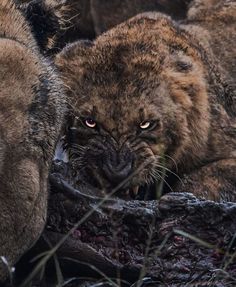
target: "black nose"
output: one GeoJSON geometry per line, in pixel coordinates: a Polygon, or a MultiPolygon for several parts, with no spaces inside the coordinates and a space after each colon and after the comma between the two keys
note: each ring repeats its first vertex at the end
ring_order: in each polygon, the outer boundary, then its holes
{"type": "Polygon", "coordinates": [[[129,149],[125,148],[118,152],[114,150],[110,151],[107,151],[104,159],[103,166],[103,170],[105,175],[112,185],[121,183],[123,181],[132,173],[133,159],[133,157],[129,149]]]}

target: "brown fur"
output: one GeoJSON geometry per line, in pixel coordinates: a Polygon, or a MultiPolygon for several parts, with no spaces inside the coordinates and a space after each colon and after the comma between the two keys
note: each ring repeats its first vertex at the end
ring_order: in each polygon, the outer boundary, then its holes
{"type": "MultiPolygon", "coordinates": [[[[235,90],[230,85],[232,70],[226,62],[229,57],[235,66],[232,53],[219,57],[209,34],[212,24],[202,23],[195,19],[181,25],[158,13],[146,13],[133,18],[102,35],[93,43],[78,42],[68,46],[58,55],[56,62],[66,86],[75,118],[69,131],[69,147],[71,165],[77,174],[82,174],[83,180],[100,188],[110,188],[115,182],[111,178],[124,178],[124,170],[133,176],[125,187],[131,189],[136,186],[143,186],[163,177],[161,166],[163,162],[173,172],[177,172],[183,180],[177,183],[165,178],[175,191],[188,191],[206,198],[217,200],[236,200],[235,174],[236,170],[235,148],[236,144],[235,117],[235,90]],[[153,127],[147,131],[140,131],[139,123],[148,120],[155,121],[153,127]],[[97,128],[91,129],[85,125],[86,118],[91,118],[97,122],[97,128]],[[204,40],[197,36],[203,32],[209,37],[204,40]],[[150,160],[146,166],[139,170],[146,160],[150,160]],[[216,173],[219,178],[219,184],[214,179],[216,173]],[[133,163],[130,171],[129,163],[133,163]],[[179,166],[176,170],[174,162],[179,166]]],[[[218,22],[223,10],[217,10],[215,18],[218,22]]],[[[227,30],[227,12],[222,22],[227,30]]],[[[229,16],[235,13],[233,0],[229,16]]],[[[230,36],[223,44],[228,47],[231,41],[230,36]]],[[[213,34],[214,38],[222,30],[214,29],[213,34]]]]}
{"type": "MultiPolygon", "coordinates": [[[[24,18],[11,1],[7,0],[0,0],[0,108],[0,208],[1,212],[0,219],[0,255],[5,257],[10,266],[14,265],[19,258],[37,239],[41,233],[46,219],[47,197],[47,179],[56,141],[61,128],[64,110],[64,102],[61,83],[57,80],[52,68],[46,60],[40,55],[30,28],[24,18]]],[[[0,260],[0,283],[7,278],[7,268],[0,260]]]]}
{"type": "Polygon", "coordinates": [[[236,2],[233,0],[228,1],[222,0],[194,0],[191,4],[188,14],[188,19],[186,23],[194,25],[189,28],[193,33],[196,28],[196,37],[202,42],[206,41],[206,38],[215,56],[215,60],[220,64],[227,74],[227,77],[231,79],[232,82],[235,86],[236,70],[235,56],[236,54],[236,48],[235,44],[236,40],[236,2]],[[200,26],[207,32],[203,33],[198,33],[200,26]]]}

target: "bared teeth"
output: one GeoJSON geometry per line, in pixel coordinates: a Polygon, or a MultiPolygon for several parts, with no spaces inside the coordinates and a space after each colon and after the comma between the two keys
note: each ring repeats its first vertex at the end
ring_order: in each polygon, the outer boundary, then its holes
{"type": "Polygon", "coordinates": [[[139,191],[139,186],[135,186],[133,189],[133,192],[135,196],[137,196],[139,191]]]}
{"type": "Polygon", "coordinates": [[[128,196],[130,192],[130,190],[128,188],[125,192],[125,196],[126,194],[128,196]]]}

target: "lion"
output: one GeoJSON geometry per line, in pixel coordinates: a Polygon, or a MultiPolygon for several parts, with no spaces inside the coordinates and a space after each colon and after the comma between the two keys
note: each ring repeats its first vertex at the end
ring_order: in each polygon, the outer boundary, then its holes
{"type": "Polygon", "coordinates": [[[39,237],[45,225],[47,205],[47,180],[56,143],[62,128],[66,107],[63,90],[63,85],[56,74],[55,69],[40,53],[30,27],[13,2],[8,0],[0,0],[0,119],[0,233],[0,282],[5,281],[8,275],[8,269],[14,265],[26,250],[30,248],[39,237]]]}
{"type": "Polygon", "coordinates": [[[156,194],[160,191],[190,192],[199,197],[216,201],[236,201],[236,129],[235,90],[232,80],[235,70],[235,49],[232,45],[236,13],[234,1],[219,1],[195,1],[189,10],[188,19],[183,22],[177,22],[162,13],[143,13],[132,18],[106,32],[93,41],[79,41],[66,46],[57,56],[55,62],[66,87],[66,92],[71,108],[71,119],[68,125],[66,145],[69,156],[69,165],[80,181],[97,190],[116,191],[118,196],[135,199],[144,198],[156,198],[156,194]],[[201,13],[196,12],[199,6],[201,13]]]}

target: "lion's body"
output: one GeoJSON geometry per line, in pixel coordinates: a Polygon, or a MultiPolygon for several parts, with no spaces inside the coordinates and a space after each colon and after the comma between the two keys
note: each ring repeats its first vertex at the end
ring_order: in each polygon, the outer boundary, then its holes
{"type": "Polygon", "coordinates": [[[236,2],[233,0],[228,1],[220,0],[211,0],[205,1],[199,0],[197,1],[193,1],[188,13],[187,21],[189,28],[188,28],[202,44],[206,41],[212,50],[215,57],[214,61],[215,61],[223,68],[226,73],[226,77],[230,78],[233,84],[235,85],[236,69],[235,57],[236,53],[236,49],[235,45],[236,39],[236,2]],[[201,32],[200,27],[206,32],[204,33],[201,32]],[[194,34],[194,30],[196,31],[194,34]]]}
{"type": "Polygon", "coordinates": [[[68,89],[67,93],[73,107],[73,112],[78,120],[73,124],[70,137],[71,142],[72,166],[77,172],[85,175],[87,181],[101,188],[108,188],[118,179],[125,179],[124,172],[133,174],[128,186],[129,190],[150,183],[155,179],[163,177],[157,167],[161,165],[161,158],[164,157],[167,167],[173,172],[177,172],[183,181],[171,185],[174,191],[188,191],[206,198],[216,200],[236,200],[235,174],[236,170],[236,124],[235,91],[232,81],[235,71],[235,47],[232,47],[232,38],[235,31],[235,1],[227,1],[227,5],[221,5],[221,1],[205,3],[207,10],[197,15],[199,1],[196,1],[189,13],[189,19],[181,24],[160,13],[147,13],[141,14],[121,24],[100,36],[92,44],[78,42],[65,48],[57,58],[56,62],[68,89]],[[141,131],[138,124],[144,121],[155,123],[150,131],[141,131]],[[91,122],[97,127],[92,129],[85,126],[87,118],[91,122]],[[146,159],[152,161],[140,171],[137,171],[146,159]],[[178,170],[174,167],[173,160],[178,164],[178,170]],[[208,12],[210,8],[214,13],[208,12]],[[224,43],[220,40],[222,35],[224,43]]]}
{"type": "MultiPolygon", "coordinates": [[[[55,145],[61,128],[64,110],[64,103],[63,94],[60,95],[58,91],[62,91],[62,84],[57,80],[52,68],[40,54],[30,29],[24,18],[11,1],[7,0],[0,0],[0,7],[0,211],[0,256],[4,256],[10,266],[14,265],[19,258],[37,239],[41,233],[46,219],[47,197],[47,179],[55,145]]],[[[0,260],[0,282],[7,277],[7,267],[0,260]]]]}

